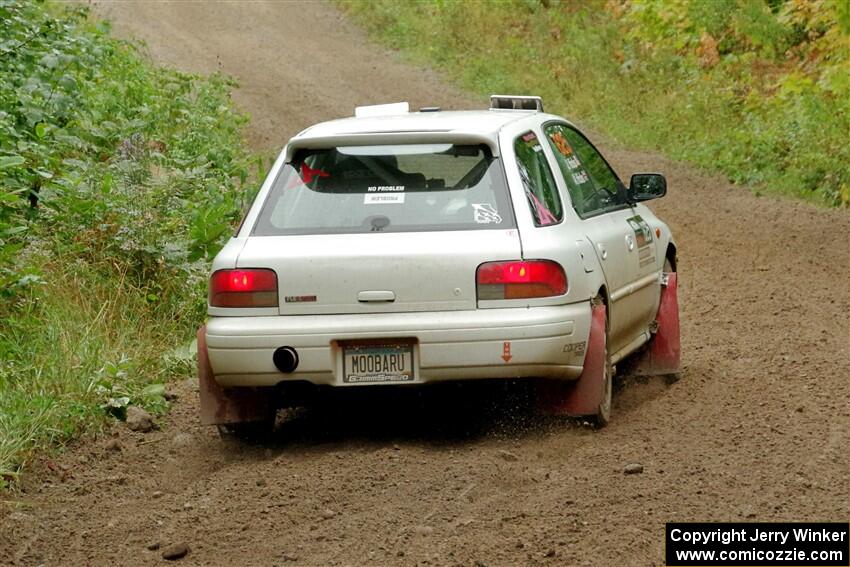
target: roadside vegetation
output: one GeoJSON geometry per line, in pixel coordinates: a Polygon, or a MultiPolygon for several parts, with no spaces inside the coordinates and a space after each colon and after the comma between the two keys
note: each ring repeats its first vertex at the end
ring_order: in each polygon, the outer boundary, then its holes
{"type": "Polygon", "coordinates": [[[850,206],[850,3],[846,0],[576,0],[452,1],[340,0],[341,6],[366,28],[393,47],[445,70],[477,93],[542,94],[547,108],[597,128],[614,140],[632,147],[655,149],[725,175],[733,182],[750,185],[760,192],[788,195],[830,206],[850,206]]]}
{"type": "Polygon", "coordinates": [[[91,21],[85,7],[16,0],[0,0],[0,317],[0,487],[13,483],[33,450],[56,445],[102,426],[110,416],[121,418],[132,403],[158,412],[166,408],[163,384],[168,377],[190,374],[195,363],[190,341],[204,313],[206,264],[230,233],[249,197],[246,185],[256,163],[244,149],[240,130],[246,119],[235,112],[228,94],[233,85],[222,76],[198,77],[152,66],[133,45],[109,37],[108,23],[91,21]]]}

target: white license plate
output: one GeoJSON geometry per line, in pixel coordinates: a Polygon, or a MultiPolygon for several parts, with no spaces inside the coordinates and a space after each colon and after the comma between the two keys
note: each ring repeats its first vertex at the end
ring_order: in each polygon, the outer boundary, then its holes
{"type": "Polygon", "coordinates": [[[400,344],[398,345],[352,345],[343,347],[343,382],[349,384],[366,384],[396,382],[411,382],[415,380],[414,369],[413,344],[400,344]]]}

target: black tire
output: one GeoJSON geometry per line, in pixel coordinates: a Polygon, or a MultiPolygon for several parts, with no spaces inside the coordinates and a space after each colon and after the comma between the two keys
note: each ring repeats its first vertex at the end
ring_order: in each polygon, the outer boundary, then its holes
{"type": "Polygon", "coordinates": [[[221,424],[217,425],[219,436],[223,439],[236,439],[244,441],[252,441],[265,439],[273,433],[274,425],[273,421],[269,420],[263,420],[261,421],[246,422],[227,424],[221,424]]]}
{"type": "MultiPolygon", "coordinates": [[[[605,366],[605,374],[603,398],[594,417],[594,422],[597,427],[603,427],[610,422],[611,411],[613,392],[613,377],[612,366],[608,360],[606,360],[605,366]]],[[[606,345],[606,359],[607,359],[607,343],[606,345]]]]}

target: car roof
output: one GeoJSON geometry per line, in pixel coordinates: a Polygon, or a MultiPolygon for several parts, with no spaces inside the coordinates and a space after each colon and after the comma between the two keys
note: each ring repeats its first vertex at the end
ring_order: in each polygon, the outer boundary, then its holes
{"type": "Polygon", "coordinates": [[[433,110],[413,112],[404,112],[375,116],[349,117],[318,123],[304,130],[290,140],[285,156],[288,162],[296,148],[313,148],[324,147],[328,144],[398,143],[409,143],[414,140],[423,143],[451,138],[459,143],[487,143],[498,155],[498,134],[506,125],[526,120],[532,123],[548,120],[566,120],[560,117],[531,110],[484,109],[480,110],[451,111],[433,110]]]}
{"type": "Polygon", "coordinates": [[[502,110],[491,109],[486,110],[452,111],[422,111],[388,115],[364,117],[350,117],[323,122],[310,127],[296,136],[297,140],[317,137],[344,136],[354,134],[381,134],[411,132],[459,132],[475,133],[495,139],[502,127],[509,123],[540,114],[532,111],[502,110]]]}

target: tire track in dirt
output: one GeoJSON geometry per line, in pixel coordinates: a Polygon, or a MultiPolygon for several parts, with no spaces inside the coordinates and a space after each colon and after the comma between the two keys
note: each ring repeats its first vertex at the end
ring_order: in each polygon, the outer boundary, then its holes
{"type": "MultiPolygon", "coordinates": [[[[190,382],[172,385],[179,397],[161,430],[144,436],[116,427],[123,450],[107,450],[107,439],[77,444],[58,460],[60,475],[36,465],[16,505],[0,506],[0,565],[152,565],[164,563],[152,544],[188,543],[192,550],[182,565],[661,565],[664,522],[674,520],[847,520],[850,513],[850,250],[848,213],[816,209],[803,204],[755,196],[722,180],[653,154],[601,146],[624,179],[636,171],[662,171],[667,175],[671,194],[652,206],[673,228],[679,245],[685,373],[677,384],[627,379],[615,398],[612,425],[597,433],[574,423],[536,418],[522,388],[471,384],[465,393],[440,389],[354,400],[340,399],[292,416],[272,440],[253,446],[224,441],[198,423],[196,393],[190,382]],[[644,474],[627,476],[621,471],[630,461],[644,464],[644,474]]],[[[153,59],[188,71],[229,73],[240,80],[235,101],[252,115],[250,143],[272,154],[293,134],[316,121],[348,115],[356,104],[409,100],[413,106],[480,107],[487,103],[446,84],[436,73],[410,65],[370,43],[332,7],[314,2],[96,3],[96,12],[114,19],[117,34],[146,40],[153,59]]]]}

